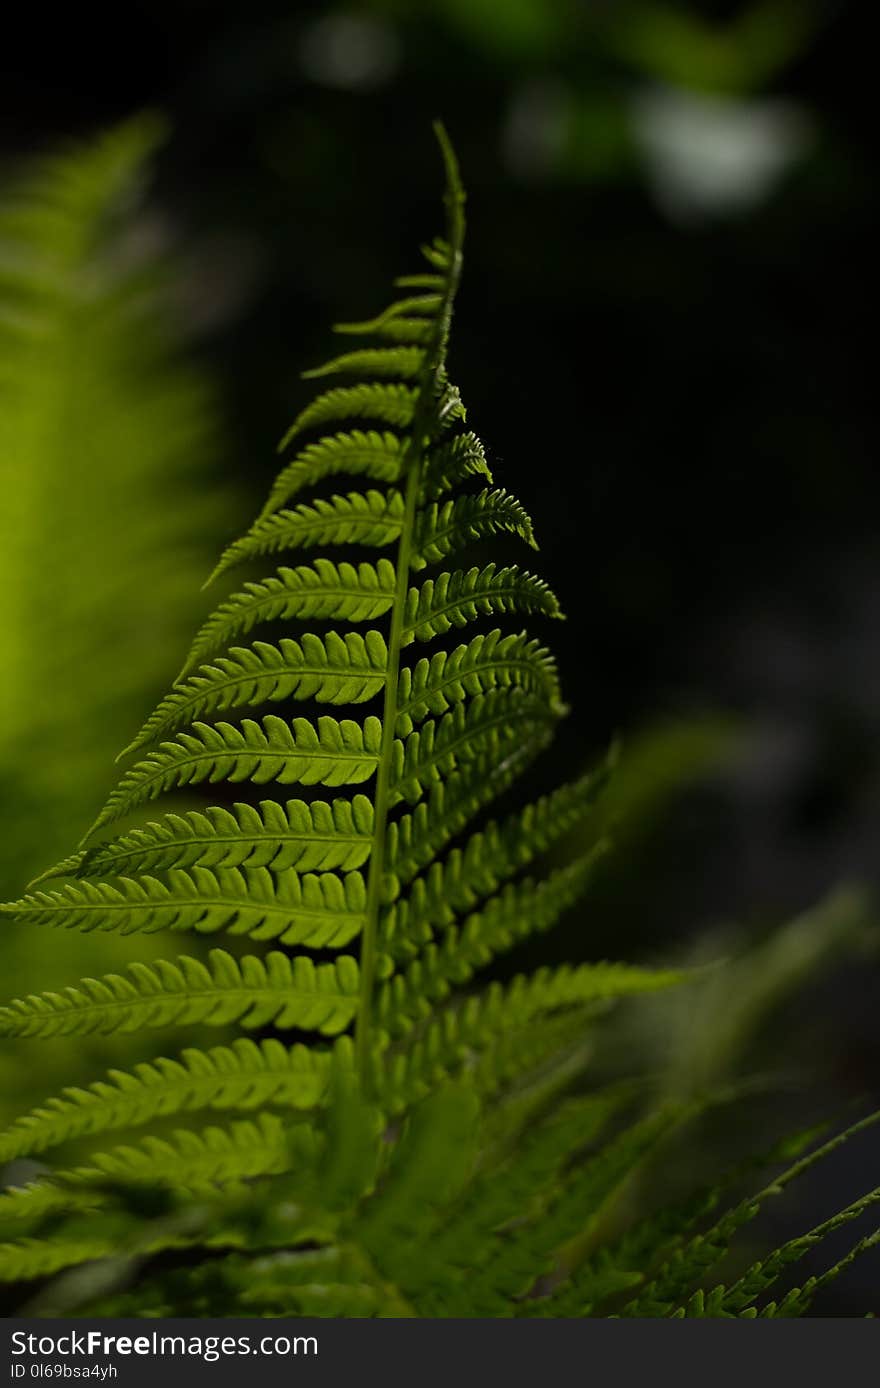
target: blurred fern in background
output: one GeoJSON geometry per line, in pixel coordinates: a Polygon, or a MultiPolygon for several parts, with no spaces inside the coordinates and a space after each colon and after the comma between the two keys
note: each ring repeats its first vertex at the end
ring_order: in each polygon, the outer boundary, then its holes
{"type": "MultiPolygon", "coordinates": [[[[209,473],[219,446],[218,407],[200,374],[182,359],[172,308],[174,280],[157,245],[157,224],[145,216],[141,195],[162,128],[157,120],[142,117],[87,143],[36,162],[0,188],[0,471],[5,517],[0,558],[0,660],[4,673],[0,688],[0,873],[6,893],[17,890],[53,850],[61,852],[106,790],[112,754],[172,667],[193,617],[210,541],[226,507],[209,473]]],[[[42,1070],[6,1046],[0,1065],[0,1107],[9,1113],[72,1061],[69,1048],[45,1050],[42,1070]]],[[[0,964],[13,989],[25,980],[26,948],[22,932],[10,922],[0,940],[0,964]]],[[[53,983],[69,972],[67,940],[56,939],[42,968],[53,983]]],[[[125,954],[107,939],[77,944],[106,968],[125,954]]]]}

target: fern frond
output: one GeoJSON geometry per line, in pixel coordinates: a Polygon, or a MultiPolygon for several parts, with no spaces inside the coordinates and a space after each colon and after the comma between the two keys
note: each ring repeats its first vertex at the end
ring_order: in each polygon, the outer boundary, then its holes
{"type": "Polygon", "coordinates": [[[178,815],[169,814],[116,839],[101,843],[59,864],[52,876],[103,877],[190,867],[268,867],[277,873],[291,866],[301,871],[358,869],[369,859],[373,833],[373,804],[367,796],[359,794],[350,799],[335,799],[331,802],[292,800],[282,805],[266,799],[255,806],[241,803],[178,815]]]}
{"type": "MultiPolygon", "coordinates": [[[[44,1208],[54,1213],[83,1211],[84,1203],[110,1207],[97,1223],[94,1214],[88,1215],[83,1232],[71,1237],[70,1233],[38,1239],[26,1238],[0,1246],[0,1282],[35,1277],[66,1266],[119,1252],[122,1231],[138,1234],[130,1216],[114,1219],[112,1211],[114,1188],[163,1188],[180,1194],[209,1195],[219,1188],[233,1188],[257,1177],[281,1173],[289,1168],[293,1155],[285,1127],[277,1116],[263,1113],[252,1120],[237,1121],[227,1128],[211,1127],[198,1131],[179,1129],[167,1139],[148,1135],[135,1145],[127,1145],[93,1155],[91,1164],[59,1173],[43,1198],[44,1208]],[[86,1233],[89,1224],[105,1233],[86,1233]]],[[[172,1225],[155,1239],[138,1239],[144,1252],[191,1244],[194,1239],[172,1225]]],[[[33,1193],[41,1188],[32,1187],[10,1197],[26,1218],[33,1205],[33,1193]]],[[[222,1247],[236,1241],[221,1232],[208,1241],[222,1247]]]]}
{"type": "Polygon", "coordinates": [[[301,503],[291,510],[276,511],[257,521],[246,534],[227,548],[205,585],[209,586],[218,576],[234,565],[289,549],[314,547],[320,545],[362,545],[376,547],[388,546],[399,538],[404,514],[403,498],[397,490],[385,494],[372,490],[365,493],[351,493],[326,499],[318,497],[310,505],[301,503]]]}
{"type": "Polygon", "coordinates": [[[328,1247],[323,1249],[279,1253],[251,1260],[239,1259],[237,1263],[238,1304],[244,1313],[332,1317],[372,1317],[399,1313],[399,1306],[385,1288],[368,1280],[370,1272],[360,1251],[345,1247],[328,1247]]]}
{"type": "Polygon", "coordinates": [[[121,756],[141,748],[174,729],[209,712],[288,699],[313,700],[319,703],[345,704],[369,701],[383,688],[387,663],[387,650],[381,633],[371,630],[364,637],[352,631],[342,636],[332,630],[322,637],[305,632],[298,642],[284,637],[277,645],[257,641],[250,648],[236,647],[213,665],[202,665],[197,672],[178,686],[162,703],[121,756]]]}
{"type": "Polygon", "coordinates": [[[65,1174],[65,1180],[78,1183],[90,1183],[108,1178],[119,1181],[166,1185],[174,1189],[195,1192],[285,1170],[290,1162],[290,1150],[284,1125],[278,1116],[263,1113],[253,1119],[236,1122],[227,1128],[211,1127],[201,1130],[181,1129],[167,1139],[147,1135],[136,1145],[128,1145],[92,1155],[90,1163],[65,1174]]]}
{"type": "Polygon", "coordinates": [[[350,374],[358,376],[410,380],[418,378],[425,363],[425,353],[416,346],[399,346],[388,348],[365,348],[349,352],[336,357],[318,367],[302,372],[302,378],[306,380],[317,379],[329,375],[341,375],[350,374]]]}
{"type": "Polygon", "coordinates": [[[306,431],[356,418],[378,422],[404,428],[412,423],[418,400],[418,391],[412,387],[396,384],[361,383],[350,387],[334,387],[319,396],[299,414],[279,445],[279,450],[285,449],[293,439],[306,431]]]}
{"type": "MultiPolygon", "coordinates": [[[[426,892],[456,910],[468,910],[481,898],[494,892],[505,879],[527,865],[575,828],[591,811],[605,783],[605,773],[597,773],[562,787],[500,821],[489,821],[484,829],[474,834],[460,847],[455,848],[444,861],[432,863],[426,884],[426,892]]],[[[405,881],[411,876],[406,863],[398,868],[405,881]]]]}
{"type": "Polygon", "coordinates": [[[316,727],[304,718],[294,718],[289,724],[275,715],[268,715],[259,722],[245,718],[239,727],[222,721],[212,726],[196,722],[191,731],[179,733],[128,771],[85,838],[173,787],[218,781],[291,784],[337,786],[364,783],[376,772],[381,746],[381,722],[369,716],[362,725],[346,719],[339,721],[326,716],[319,718],[316,727]]]}
{"type": "MultiPolygon", "coordinates": [[[[553,1271],[560,1249],[571,1239],[573,1232],[581,1239],[593,1229],[632,1176],[688,1112],[672,1105],[629,1126],[585,1161],[571,1166],[556,1182],[544,1187],[543,1198],[531,1217],[513,1226],[499,1242],[494,1259],[476,1279],[469,1279],[465,1294],[475,1312],[498,1315],[500,1306],[528,1293],[542,1277],[553,1271]]],[[[446,1314],[454,1314],[462,1305],[453,1301],[446,1314]]],[[[571,1145],[565,1155],[572,1155],[571,1145]]]]}
{"type": "Polygon", "coordinates": [[[761,1309],[759,1314],[766,1318],[799,1317],[807,1315],[818,1292],[835,1279],[857,1259],[880,1244],[880,1229],[862,1238],[842,1257],[832,1264],[823,1273],[812,1277],[801,1287],[792,1288],[779,1303],[770,1302],[761,1309]]]}
{"type": "Polygon", "coordinates": [[[616,1240],[597,1249],[577,1266],[550,1292],[529,1308],[529,1314],[539,1317],[569,1318],[593,1315],[606,1298],[620,1292],[633,1290],[645,1282],[652,1269],[681,1245],[685,1237],[717,1207],[721,1193],[718,1186],[705,1188],[678,1205],[666,1207],[640,1220],[616,1240]]]}
{"type": "Polygon", "coordinates": [[[541,1116],[575,1085],[583,1080],[595,1050],[596,1024],[608,1012],[607,1002],[601,1000],[578,1005],[545,1016],[528,1026],[514,1028],[500,1036],[476,1057],[471,1073],[477,1093],[491,1103],[484,1121],[484,1136],[487,1152],[491,1155],[511,1148],[536,1116],[541,1116]]]}
{"type": "MultiPolygon", "coordinates": [[[[764,1259],[755,1263],[734,1283],[728,1288],[719,1285],[708,1294],[698,1290],[687,1304],[678,1309],[686,1316],[741,1316],[754,1307],[756,1302],[778,1279],[785,1269],[805,1256],[814,1248],[853,1220],[859,1218],[880,1202],[880,1187],[853,1202],[805,1234],[788,1240],[764,1259]]],[[[874,1243],[874,1235],[863,1242],[861,1251],[866,1251],[874,1243]]]]}
{"type": "Polygon", "coordinates": [[[111,1235],[89,1234],[85,1231],[71,1237],[31,1238],[9,1243],[0,1244],[0,1282],[26,1282],[58,1272],[68,1267],[105,1257],[113,1253],[116,1240],[115,1230],[111,1235]]]}
{"type": "MultiPolygon", "coordinates": [[[[65,1199],[56,1197],[57,1215],[66,1215],[61,1233],[49,1232],[39,1237],[23,1237],[14,1242],[0,1244],[0,1282],[29,1281],[81,1265],[106,1260],[103,1270],[112,1275],[138,1265],[141,1259],[165,1252],[209,1248],[226,1250],[241,1247],[244,1242],[238,1230],[221,1229],[212,1235],[188,1233],[189,1220],[185,1216],[143,1221],[109,1195],[102,1198],[97,1188],[77,1190],[64,1188],[65,1199]]],[[[224,1188],[221,1182],[217,1187],[205,1186],[197,1192],[202,1199],[224,1188]]],[[[144,1178],[139,1184],[147,1189],[151,1183],[144,1178]]],[[[127,1187],[132,1190],[136,1182],[129,1182],[127,1187]]],[[[184,1193],[183,1200],[193,1199],[184,1193]]]]}
{"type": "MultiPolygon", "coordinates": [[[[180,287],[179,267],[161,249],[168,238],[143,235],[152,217],[144,203],[155,157],[167,134],[164,119],[145,113],[17,166],[5,160],[0,188],[0,480],[4,501],[4,541],[0,565],[4,610],[0,643],[0,760],[9,789],[0,838],[3,875],[12,881],[67,851],[70,829],[101,784],[100,768],[143,707],[144,689],[154,683],[198,614],[192,599],[218,530],[230,523],[231,492],[215,470],[224,450],[223,412],[216,392],[180,343],[178,315],[168,311],[180,287]]],[[[10,940],[4,953],[6,971],[27,968],[10,940]]]]}
{"type": "Polygon", "coordinates": [[[303,489],[314,486],[332,476],[342,474],[363,475],[377,482],[396,483],[402,479],[403,452],[399,436],[388,432],[354,430],[349,432],[331,435],[305,447],[284,467],[274,483],[261,515],[261,519],[275,512],[303,489]]]}
{"type": "Polygon", "coordinates": [[[83,850],[79,850],[46,869],[45,869],[35,877],[27,884],[27,888],[31,891],[44,882],[62,877],[77,875],[85,860],[87,853],[83,850]]]}
{"type": "MultiPolygon", "coordinates": [[[[416,273],[396,277],[393,282],[395,287],[402,288],[444,289],[446,282],[446,277],[442,275],[426,273],[416,273]]],[[[438,129],[435,125],[435,134],[440,134],[438,129]]],[[[463,189],[459,193],[463,198],[463,189]]]]}
{"type": "Polygon", "coordinates": [[[836,1145],[802,1155],[765,1189],[724,1211],[718,1191],[643,1219],[634,1176],[698,1104],[654,1104],[644,1080],[585,1088],[600,1020],[613,1002],[682,984],[683,973],[619,962],[579,963],[480,985],[477,974],[555,923],[581,896],[607,845],[595,807],[612,761],[527,805],[491,810],[548,743],[565,712],[554,657],[519,621],[562,614],[542,578],[479,554],[443,570],[446,557],[505,535],[536,546],[522,503],[498,486],[445,363],[462,253],[464,195],[449,140],[437,130],[446,167],[446,234],[422,248],[428,271],[399,280],[403,295],[375,318],[339,329],[368,339],[304,375],[348,377],[302,407],[281,446],[296,441],[255,524],[227,548],[216,571],[292,549],[316,554],[244,583],[202,625],[179,678],[131,746],[159,743],[123,774],[80,851],[64,859],[4,914],[97,934],[218,933],[287,947],[133,963],[54,991],[35,991],[0,1008],[0,1035],[99,1042],[167,1027],[229,1027],[234,1034],[206,1050],[169,1041],[166,1055],[118,1067],[38,1103],[0,1134],[0,1163],[80,1144],[42,1179],[0,1198],[0,1277],[29,1277],[103,1259],[101,1298],[65,1279],[66,1310],[114,1308],[113,1314],[534,1316],[591,1314],[600,1306],[625,1315],[795,1315],[850,1259],[880,1240],[872,1231],[823,1273],[767,1304],[767,1293],[804,1252],[877,1205],[876,1191],[759,1261],[729,1286],[707,1290],[707,1275],[762,1204],[836,1145]],[[218,803],[190,802],[100,842],[90,836],[169,791],[211,785],[218,803]],[[262,799],[229,786],[357,787],[336,798],[262,799]],[[340,716],[278,717],[263,704],[332,703],[340,716]],[[334,545],[389,550],[375,559],[324,556],[334,545]],[[246,1035],[268,1027],[289,1031],[292,1044],[246,1035]],[[472,623],[495,624],[465,640],[445,640],[472,623]],[[255,640],[260,624],[284,622],[289,629],[255,640]],[[127,1144],[104,1151],[106,1135],[127,1130],[127,1144]],[[114,1276],[145,1273],[121,1294],[114,1276]],[[175,1249],[183,1260],[144,1257],[175,1249]],[[574,858],[562,841],[578,834],[574,858]]]}
{"type": "MultiPolygon", "coordinates": [[[[378,990],[376,1015],[390,1032],[404,1032],[430,1012],[430,1004],[447,997],[453,984],[466,983],[478,969],[532,934],[548,930],[580,894],[605,845],[538,882],[528,880],[508,886],[481,910],[465,918],[460,927],[451,927],[402,973],[396,975],[378,990]]],[[[598,989],[604,974],[612,991],[618,965],[596,965],[598,989]]]]}
{"type": "Polygon", "coordinates": [[[191,870],[171,869],[167,884],[150,876],[119,879],[118,884],[85,882],[67,884],[55,891],[37,891],[0,910],[30,923],[84,931],[110,931],[124,934],[193,931],[204,935],[224,930],[233,935],[321,947],[341,947],[360,933],[364,923],[365,891],[363,877],[355,871],[340,877],[333,873],[303,874],[289,868],[275,876],[264,868],[220,868],[215,871],[197,866],[191,870]]]}
{"type": "Polygon", "coordinates": [[[482,568],[441,574],[435,579],[427,579],[421,587],[408,592],[403,637],[405,646],[414,640],[430,641],[481,617],[517,612],[556,618],[562,615],[556,598],[544,581],[514,567],[499,568],[494,562],[482,568]]]}
{"type": "Polygon", "coordinates": [[[549,651],[524,633],[504,635],[500,629],[496,629],[450,651],[439,650],[431,659],[424,657],[411,667],[404,667],[400,673],[397,731],[398,737],[406,737],[415,725],[428,717],[442,715],[462,700],[500,688],[518,688],[531,695],[543,696],[551,710],[561,706],[558,678],[555,662],[549,651]]]}
{"type": "Polygon", "coordinates": [[[393,343],[413,346],[428,345],[435,331],[434,325],[429,319],[402,315],[390,318],[370,329],[369,324],[340,324],[334,325],[333,331],[346,335],[359,335],[370,336],[393,343]]]}
{"type": "Polygon", "coordinates": [[[473,432],[467,432],[435,445],[427,454],[420,496],[423,501],[436,501],[450,490],[475,477],[482,477],[491,484],[492,476],[481,441],[473,432]]]}
{"type": "Polygon", "coordinates": [[[537,549],[530,519],[517,499],[502,488],[457,498],[441,504],[432,503],[419,516],[410,563],[413,569],[419,570],[464,547],[467,543],[506,532],[519,537],[533,548],[537,549]]]}
{"type": "Polygon", "coordinates": [[[345,955],[332,962],[315,965],[307,956],[270,951],[265,957],[245,956],[237,959],[222,950],[212,949],[206,962],[183,955],[173,961],[129,964],[128,975],[114,974],[80,980],[79,985],[15,1000],[0,1008],[0,1035],[36,1037],[106,1034],[181,1024],[239,1025],[253,1030],[271,1024],[279,1028],[301,1028],[332,1036],[346,1028],[356,1012],[359,980],[357,962],[345,955]]]}
{"type": "MultiPolygon", "coordinates": [[[[358,322],[338,323],[334,325],[334,332],[345,335],[383,336],[389,333],[396,341],[398,331],[404,335],[413,330],[413,325],[418,324],[417,332],[425,332],[432,338],[436,332],[437,313],[443,309],[443,293],[432,293],[405,297],[394,302],[385,310],[371,319],[358,322]]],[[[398,287],[426,288],[443,291],[446,287],[444,278],[439,276],[420,276],[410,280],[409,285],[397,280],[398,287]]]]}
{"type": "Polygon", "coordinates": [[[304,1316],[329,1317],[395,1315],[401,1308],[386,1288],[371,1280],[373,1273],[362,1251],[351,1246],[330,1245],[316,1248],[274,1251],[257,1256],[237,1252],[214,1258],[201,1265],[167,1270],[139,1280],[136,1296],[118,1296],[98,1309],[101,1316],[141,1316],[200,1315],[209,1311],[215,1315],[304,1316]]]}
{"type": "MultiPolygon", "coordinates": [[[[536,1205],[546,1203],[547,1193],[558,1185],[574,1151],[583,1150],[596,1139],[628,1099],[627,1091],[612,1087],[603,1091],[570,1099],[528,1134],[517,1152],[499,1165],[489,1163],[481,1170],[456,1208],[444,1216],[442,1227],[433,1232],[429,1253],[417,1267],[414,1260],[407,1265],[405,1277],[422,1315],[452,1314],[473,1304],[467,1299],[473,1280],[485,1280],[487,1263],[492,1265],[493,1276],[499,1260],[509,1258],[505,1236],[506,1228],[531,1217],[536,1205]],[[467,1268],[467,1281],[464,1285],[460,1270],[467,1268]]],[[[473,1309],[482,1314],[506,1314],[510,1304],[499,1287],[483,1290],[492,1308],[478,1301],[473,1309]]],[[[530,1269],[516,1274],[514,1291],[526,1291],[535,1276],[530,1269]]]]}
{"type": "MultiPolygon", "coordinates": [[[[477,998],[473,995],[460,1004],[455,1000],[438,1010],[435,1018],[390,1047],[382,1065],[377,1065],[373,1081],[374,1089],[391,1114],[399,1114],[426,1096],[445,1080],[464,1080],[482,1100],[493,1100],[531,1073],[551,1064],[572,1065],[574,1073],[582,1072],[588,1050],[589,1023],[596,1011],[590,1004],[565,1008],[541,1018],[532,1026],[502,1026],[498,1031],[477,1029],[471,1041],[467,1025],[459,1023],[459,1017],[477,998]]],[[[572,1074],[567,1075],[565,1083],[571,1082],[572,1074]]]]}
{"type": "Polygon", "coordinates": [[[855,1136],[880,1121],[880,1109],[868,1115],[798,1159],[760,1191],[726,1210],[711,1228],[696,1235],[673,1254],[636,1298],[623,1308],[621,1314],[628,1316],[667,1316],[703,1281],[709,1270],[723,1259],[738,1231],[757,1216],[766,1200],[779,1194],[790,1184],[855,1136]]]}
{"type": "Polygon", "coordinates": [[[543,700],[515,691],[518,697],[510,698],[505,690],[491,690],[488,694],[476,696],[467,704],[458,704],[440,720],[430,720],[404,738],[395,740],[390,792],[393,806],[403,800],[416,803],[432,783],[449,775],[461,762],[479,757],[502,764],[506,752],[522,740],[539,736],[557,721],[564,710],[548,706],[543,700]]]}
{"type": "Polygon", "coordinates": [[[401,1270],[398,1260],[403,1250],[414,1250],[432,1227],[436,1211],[456,1195],[467,1180],[477,1155],[474,1149],[475,1119],[478,1109],[477,1097],[464,1087],[442,1086],[415,1110],[400,1143],[394,1150],[389,1178],[355,1224],[356,1238],[384,1274],[396,1282],[401,1270]]]}
{"type": "MultiPolygon", "coordinates": [[[[607,999],[679,986],[685,975],[667,970],[649,970],[621,964],[588,964],[541,969],[529,976],[518,976],[507,986],[495,982],[481,992],[436,1012],[424,1030],[378,1064],[374,1081],[381,1100],[394,1111],[404,1108],[462,1069],[470,1073],[483,1093],[491,1093],[514,1074],[524,1075],[549,1054],[564,1049],[571,1033],[541,1029],[544,1019],[555,1014],[577,1012],[575,1034],[584,1037],[584,1007],[607,999]],[[497,1043],[511,1043],[517,1053],[512,1068],[496,1052],[497,1043]],[[531,1053],[527,1062],[517,1042],[521,1037],[529,1039],[531,1053]]],[[[405,985],[387,984],[389,994],[404,992],[405,985]]]]}
{"type": "Polygon", "coordinates": [[[553,726],[552,722],[537,727],[514,743],[503,743],[503,759],[497,761],[490,753],[462,762],[446,780],[433,784],[426,798],[416,805],[412,813],[401,816],[389,825],[388,854],[389,867],[404,880],[409,880],[422,868],[430,864],[436,855],[494,799],[505,792],[548,744],[552,736],[553,726]]]}
{"type": "MultiPolygon", "coordinates": [[[[205,1110],[255,1110],[270,1105],[302,1112],[317,1107],[326,1095],[330,1072],[330,1053],[299,1043],[289,1048],[273,1038],[259,1042],[239,1037],[227,1046],[217,1046],[207,1050],[185,1049],[178,1059],[162,1058],[138,1064],[132,1071],[111,1070],[105,1079],[83,1088],[69,1088],[30,1113],[19,1117],[0,1137],[0,1161],[6,1162],[85,1137],[96,1137],[115,1129],[142,1126],[159,1118],[205,1110]]],[[[0,1218],[8,1213],[0,1196],[0,1218]]],[[[32,1188],[45,1192],[45,1185],[32,1188]]],[[[349,1045],[344,1038],[337,1046],[349,1045]]]]}
{"type": "Polygon", "coordinates": [[[363,562],[355,566],[344,562],[337,565],[326,559],[317,558],[311,567],[279,568],[277,575],[256,583],[246,583],[243,591],[224,602],[202,628],[195,640],[180,677],[192,671],[237,637],[263,622],[294,618],[305,620],[326,618],[357,622],[377,619],[388,611],[394,599],[395,567],[384,557],[374,565],[363,562]]]}
{"type": "Polygon", "coordinates": [[[98,1210],[103,1202],[103,1192],[85,1189],[77,1191],[52,1181],[38,1179],[25,1185],[9,1186],[0,1195],[0,1243],[25,1237],[32,1231],[25,1226],[35,1226],[60,1213],[75,1213],[98,1210]]]}

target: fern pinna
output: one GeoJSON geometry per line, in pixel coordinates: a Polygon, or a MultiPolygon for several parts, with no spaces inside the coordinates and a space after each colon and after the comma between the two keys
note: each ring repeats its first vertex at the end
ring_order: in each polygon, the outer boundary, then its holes
{"type": "MultiPolygon", "coordinates": [[[[369,341],[306,375],[337,379],[300,412],[282,445],[291,452],[256,523],[223,554],[217,574],[241,563],[339,547],[245,583],[203,625],[179,678],[128,750],[138,754],[79,849],[6,910],[31,924],[133,934],[163,931],[241,937],[244,948],[186,955],[12,1002],[0,1011],[4,1034],[38,1038],[199,1025],[264,1032],[152,1060],[50,1099],[0,1134],[0,1161],[31,1159],[67,1146],[75,1155],[0,1196],[0,1277],[27,1281],[82,1264],[143,1269],[135,1291],[91,1275],[38,1304],[140,1314],[586,1315],[616,1296],[627,1314],[675,1314],[758,1198],[730,1214],[714,1236],[694,1233],[712,1198],[657,1216],[595,1251],[595,1239],[627,1178],[689,1113],[683,1105],[632,1115],[637,1093],[626,1083],[578,1094],[589,1019],[609,999],[675,984],[678,974],[610,963],[561,967],[470,990],[474,974],[530,934],[548,929],[579,896],[602,845],[535,877],[529,868],[586,819],[605,776],[601,769],[498,819],[480,818],[547,744],[564,710],[552,655],[517,624],[560,615],[547,584],[513,563],[444,568],[472,542],[505,535],[535,546],[524,507],[494,481],[446,368],[447,340],[461,265],[464,199],[452,150],[438,129],[446,170],[447,234],[424,249],[427,269],[396,281],[403,295],[374,319],[338,329],[369,341]],[[205,784],[259,787],[248,799],[164,814],[110,838],[99,834],[169,790],[205,784]],[[107,1145],[107,1134],[142,1128],[124,1145],[107,1145]],[[331,491],[342,477],[364,480],[361,490],[331,491]],[[303,798],[283,799],[286,786],[304,787],[303,798]],[[268,641],[268,624],[291,632],[268,641]]],[[[727,1300],[738,1314],[755,1302],[734,1287],[727,1300]]]]}

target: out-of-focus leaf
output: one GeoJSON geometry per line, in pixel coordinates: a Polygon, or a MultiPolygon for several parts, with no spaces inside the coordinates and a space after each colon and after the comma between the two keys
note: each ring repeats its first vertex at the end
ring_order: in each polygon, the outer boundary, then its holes
{"type": "MultiPolygon", "coordinates": [[[[150,157],[162,132],[157,121],[142,117],[70,151],[42,159],[0,190],[0,476],[4,519],[0,561],[0,783],[0,874],[4,895],[19,893],[29,878],[64,852],[105,792],[114,751],[138,725],[155,680],[172,672],[182,653],[182,637],[195,617],[207,546],[216,533],[226,505],[208,471],[219,451],[217,405],[201,376],[182,360],[170,309],[171,276],[156,250],[156,225],[145,215],[140,195],[150,157]]],[[[6,923],[0,953],[8,992],[32,980],[35,949],[46,959],[41,975],[50,988],[82,968],[84,943],[95,968],[111,969],[132,955],[125,941],[93,944],[46,937],[6,923]]],[[[3,1052],[3,1104],[18,1108],[34,1086],[46,1087],[41,1065],[70,1064],[70,1047],[51,1045],[21,1064],[13,1047],[3,1052]]]]}

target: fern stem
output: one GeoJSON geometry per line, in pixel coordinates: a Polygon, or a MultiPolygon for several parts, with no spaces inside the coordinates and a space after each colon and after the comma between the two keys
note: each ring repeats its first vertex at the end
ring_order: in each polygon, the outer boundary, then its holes
{"type": "Polygon", "coordinates": [[[404,519],[398,545],[395,594],[388,645],[388,657],[382,720],[382,742],[375,793],[373,845],[369,863],[365,917],[360,956],[360,990],[355,1033],[356,1065],[364,1086],[369,1079],[372,1006],[376,970],[378,925],[382,899],[393,748],[398,714],[398,690],[404,619],[415,517],[421,477],[420,459],[413,458],[406,486],[404,519]]]}
{"type": "Polygon", "coordinates": [[[360,990],[355,1029],[355,1062],[363,1087],[370,1086],[372,1010],[376,971],[379,916],[382,906],[393,750],[399,709],[398,702],[400,661],[405,629],[405,611],[410,578],[410,562],[429,423],[435,403],[434,394],[444,364],[454,298],[459,282],[465,225],[464,214],[465,197],[454,152],[442,123],[435,121],[434,132],[441,150],[446,176],[445,199],[450,261],[437,333],[425,365],[412,425],[409,457],[403,460],[406,476],[404,516],[398,543],[395,592],[387,650],[388,654],[382,721],[382,740],[375,793],[373,844],[368,870],[366,907],[360,959],[360,990]]]}

